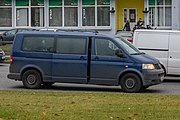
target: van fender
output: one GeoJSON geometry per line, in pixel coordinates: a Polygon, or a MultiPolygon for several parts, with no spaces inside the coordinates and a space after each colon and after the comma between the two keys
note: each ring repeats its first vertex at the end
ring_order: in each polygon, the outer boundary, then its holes
{"type": "Polygon", "coordinates": [[[127,74],[128,73],[133,73],[139,76],[139,77],[141,81],[142,82],[143,82],[143,78],[144,78],[141,72],[136,69],[132,68],[128,68],[124,70],[119,73],[117,77],[117,82],[118,80],[117,85],[120,85],[120,81],[123,75],[127,74]]]}
{"type": "Polygon", "coordinates": [[[28,65],[23,66],[20,71],[21,75],[22,77],[22,75],[25,71],[30,69],[34,69],[40,72],[41,76],[44,74],[43,70],[39,67],[36,65],[32,64],[28,64],[28,65]]]}

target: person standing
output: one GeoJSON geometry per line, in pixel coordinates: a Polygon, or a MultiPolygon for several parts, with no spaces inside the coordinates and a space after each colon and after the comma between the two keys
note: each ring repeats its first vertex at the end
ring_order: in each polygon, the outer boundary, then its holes
{"type": "Polygon", "coordinates": [[[127,20],[124,26],[123,31],[131,31],[130,26],[130,22],[127,20]]]}
{"type": "Polygon", "coordinates": [[[139,20],[137,22],[137,26],[140,27],[143,23],[142,19],[140,17],[139,20]]]}

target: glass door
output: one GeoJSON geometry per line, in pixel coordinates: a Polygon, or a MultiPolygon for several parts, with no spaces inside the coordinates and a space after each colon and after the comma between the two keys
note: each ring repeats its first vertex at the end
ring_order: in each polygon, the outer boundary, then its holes
{"type": "Polygon", "coordinates": [[[123,11],[123,27],[128,19],[129,23],[130,21],[130,25],[131,31],[135,25],[137,21],[137,16],[136,18],[137,14],[136,12],[138,11],[134,8],[124,8],[123,11]]]}

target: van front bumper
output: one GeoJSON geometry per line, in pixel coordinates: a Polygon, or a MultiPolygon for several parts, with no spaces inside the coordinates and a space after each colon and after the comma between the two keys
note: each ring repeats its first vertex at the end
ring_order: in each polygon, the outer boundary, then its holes
{"type": "Polygon", "coordinates": [[[158,69],[154,70],[144,70],[143,73],[144,78],[143,82],[143,86],[149,86],[159,84],[163,82],[164,78],[164,71],[165,70],[161,69],[156,70],[158,69]]]}
{"type": "Polygon", "coordinates": [[[19,73],[11,73],[6,76],[10,79],[18,80],[21,80],[21,77],[19,73]]]}

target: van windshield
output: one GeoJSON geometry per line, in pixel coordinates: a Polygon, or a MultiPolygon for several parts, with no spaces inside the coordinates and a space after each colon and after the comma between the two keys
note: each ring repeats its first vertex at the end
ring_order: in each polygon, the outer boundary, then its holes
{"type": "Polygon", "coordinates": [[[116,41],[125,48],[128,53],[132,55],[138,55],[143,53],[141,52],[134,46],[126,40],[125,40],[121,38],[115,38],[116,41]]]}

